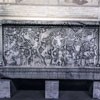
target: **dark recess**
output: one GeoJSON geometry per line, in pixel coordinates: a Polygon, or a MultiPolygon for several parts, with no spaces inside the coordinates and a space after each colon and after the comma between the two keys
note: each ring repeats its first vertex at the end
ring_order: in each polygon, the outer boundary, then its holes
{"type": "MultiPolygon", "coordinates": [[[[59,86],[60,90],[65,90],[68,91],[66,90],[71,91],[89,91],[90,88],[93,82],[92,81],[84,80],[59,80],[60,84],[59,86]]],[[[43,79],[12,79],[12,80],[14,84],[18,90],[45,90],[45,80],[43,79]]]]}

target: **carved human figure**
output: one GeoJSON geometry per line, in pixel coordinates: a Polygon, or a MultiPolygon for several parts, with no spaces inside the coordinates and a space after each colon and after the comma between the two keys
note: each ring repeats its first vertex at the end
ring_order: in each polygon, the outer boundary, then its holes
{"type": "Polygon", "coordinates": [[[83,66],[87,66],[96,65],[97,61],[97,50],[98,52],[97,45],[97,33],[96,28],[86,27],[88,28],[76,27],[60,27],[62,28],[56,27],[56,28],[44,26],[43,27],[33,26],[35,27],[30,26],[26,27],[27,26],[21,27],[21,26],[17,28],[13,26],[14,27],[8,27],[8,26],[4,28],[4,58],[7,66],[12,64],[13,66],[14,64],[17,66],[25,66],[27,65],[32,67],[33,66],[48,66],[46,67],[53,66],[65,66],[63,67],[72,66],[79,66],[79,67],[83,66]]]}

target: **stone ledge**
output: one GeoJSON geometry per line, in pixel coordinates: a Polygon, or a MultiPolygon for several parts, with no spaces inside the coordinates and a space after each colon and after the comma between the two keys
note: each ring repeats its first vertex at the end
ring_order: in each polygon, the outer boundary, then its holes
{"type": "Polygon", "coordinates": [[[79,79],[84,80],[84,79],[89,80],[100,80],[100,68],[98,67],[96,68],[0,68],[0,75],[1,73],[2,77],[15,78],[19,78],[34,79],[77,79],[81,80],[79,79]]]}
{"type": "Polygon", "coordinates": [[[2,25],[3,24],[12,25],[10,24],[21,25],[66,25],[64,26],[69,25],[87,25],[85,26],[90,25],[96,26],[94,25],[99,25],[99,21],[67,21],[61,20],[63,21],[57,20],[42,20],[44,19],[40,20],[17,20],[19,19],[15,20],[9,20],[11,19],[8,20],[4,19],[6,20],[1,20],[0,24],[2,25]]]}

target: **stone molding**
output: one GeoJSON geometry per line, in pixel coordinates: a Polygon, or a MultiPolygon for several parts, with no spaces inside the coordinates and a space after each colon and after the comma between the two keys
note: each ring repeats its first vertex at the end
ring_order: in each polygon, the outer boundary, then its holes
{"type": "Polygon", "coordinates": [[[18,5],[4,4],[0,4],[0,20],[6,20],[4,19],[13,20],[55,20],[66,21],[71,20],[71,21],[75,20],[76,21],[100,21],[100,7],[96,6],[97,7],[93,7],[85,6],[87,7],[82,6],[84,7],[78,6],[41,6],[37,5],[39,6],[33,5],[18,5]]]}
{"type": "Polygon", "coordinates": [[[18,78],[23,79],[23,78],[30,79],[74,79],[81,80],[79,79],[84,80],[84,79],[87,80],[100,80],[100,67],[95,67],[93,68],[0,68],[0,73],[2,76],[2,78],[8,77],[9,78],[14,78],[14,79],[18,78]]]}

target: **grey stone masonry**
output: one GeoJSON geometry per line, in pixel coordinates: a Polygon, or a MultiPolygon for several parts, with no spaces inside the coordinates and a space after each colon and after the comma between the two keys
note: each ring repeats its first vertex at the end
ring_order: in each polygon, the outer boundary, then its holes
{"type": "Polygon", "coordinates": [[[59,81],[55,81],[49,80],[47,81],[45,81],[45,99],[58,99],[59,97],[59,81]]]}
{"type": "Polygon", "coordinates": [[[14,85],[12,86],[13,83],[10,80],[2,80],[2,79],[0,79],[0,98],[10,98],[14,93],[16,89],[15,89],[14,85]],[[14,88],[13,88],[14,87],[14,88]],[[13,90],[14,89],[14,90],[13,90]]]}
{"type": "Polygon", "coordinates": [[[95,81],[93,84],[93,98],[98,99],[100,99],[100,81],[95,81]]]}

